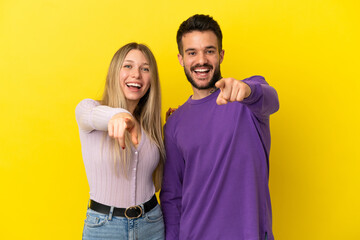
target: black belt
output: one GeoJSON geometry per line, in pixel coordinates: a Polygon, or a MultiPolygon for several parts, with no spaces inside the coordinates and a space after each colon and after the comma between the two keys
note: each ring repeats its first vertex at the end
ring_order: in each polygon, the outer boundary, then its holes
{"type": "MultiPolygon", "coordinates": [[[[146,213],[153,209],[158,204],[157,199],[155,195],[153,195],[153,197],[148,201],[143,204],[143,208],[139,205],[126,208],[114,208],[113,211],[113,216],[125,217],[129,219],[133,219],[141,217],[143,213],[146,213]]],[[[105,214],[109,214],[111,209],[111,207],[97,202],[93,200],[90,200],[90,209],[91,209],[97,212],[105,214]]]]}

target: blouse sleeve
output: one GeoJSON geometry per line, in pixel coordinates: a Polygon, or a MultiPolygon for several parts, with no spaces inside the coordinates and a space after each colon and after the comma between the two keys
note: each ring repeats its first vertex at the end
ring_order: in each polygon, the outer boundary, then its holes
{"type": "Polygon", "coordinates": [[[108,122],[115,114],[125,112],[131,114],[131,113],[124,109],[120,108],[113,108],[106,106],[102,105],[97,101],[90,99],[83,99],[77,106],[75,110],[76,119],[80,130],[86,132],[90,132],[94,130],[107,131],[108,127],[108,122]]]}

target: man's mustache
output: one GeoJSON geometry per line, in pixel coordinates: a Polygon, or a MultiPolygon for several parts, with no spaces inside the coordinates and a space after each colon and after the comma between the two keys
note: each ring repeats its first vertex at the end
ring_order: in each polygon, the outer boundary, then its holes
{"type": "Polygon", "coordinates": [[[211,70],[214,68],[209,64],[204,64],[202,65],[198,64],[190,68],[191,71],[194,71],[195,68],[204,67],[206,67],[210,69],[211,70]]]}

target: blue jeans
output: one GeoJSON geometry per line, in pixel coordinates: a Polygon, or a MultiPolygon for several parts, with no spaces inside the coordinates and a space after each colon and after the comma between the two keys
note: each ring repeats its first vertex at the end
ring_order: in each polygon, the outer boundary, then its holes
{"type": "Polygon", "coordinates": [[[165,239],[164,232],[164,225],[162,212],[160,206],[158,205],[150,211],[139,218],[135,219],[128,219],[125,217],[117,217],[99,213],[90,209],[87,210],[87,217],[84,226],[82,240],[104,240],[108,239],[131,240],[161,240],[165,239]]]}

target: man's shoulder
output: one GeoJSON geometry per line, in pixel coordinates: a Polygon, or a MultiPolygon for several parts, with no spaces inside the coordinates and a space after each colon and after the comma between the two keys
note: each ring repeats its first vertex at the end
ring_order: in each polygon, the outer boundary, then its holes
{"type": "Polygon", "coordinates": [[[187,108],[186,106],[188,105],[186,101],[184,104],[180,106],[170,115],[165,124],[166,129],[167,128],[171,128],[176,126],[181,119],[187,116],[186,111],[187,113],[187,108]]]}

